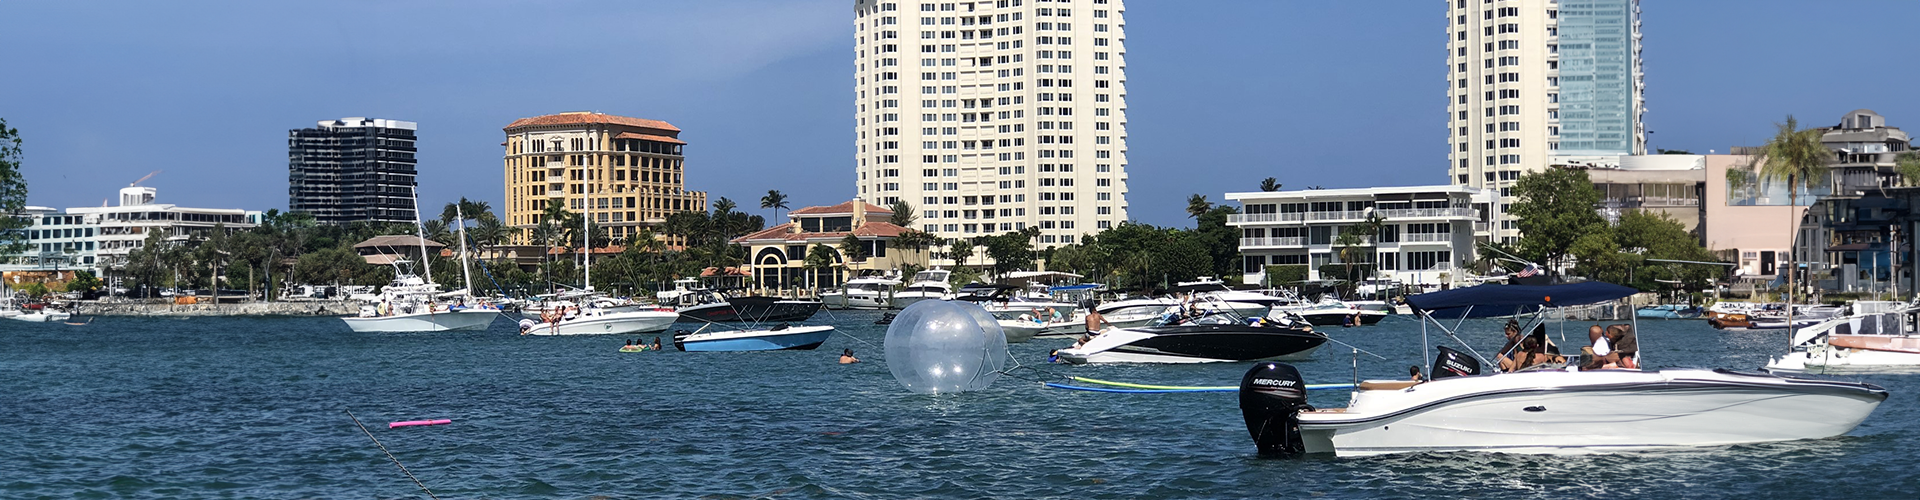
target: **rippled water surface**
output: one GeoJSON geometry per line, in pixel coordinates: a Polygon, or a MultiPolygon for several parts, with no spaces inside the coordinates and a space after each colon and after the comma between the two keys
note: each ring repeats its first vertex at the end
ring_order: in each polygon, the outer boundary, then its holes
{"type": "MultiPolygon", "coordinates": [[[[890,376],[878,347],[885,332],[872,313],[822,312],[814,321],[838,324],[841,332],[818,351],[745,353],[618,353],[621,337],[521,337],[502,319],[492,331],[421,334],[354,334],[331,318],[199,319],[100,318],[90,325],[0,323],[0,498],[424,497],[343,412],[350,408],[426,485],[443,498],[1115,498],[1387,497],[1400,498],[1920,498],[1920,375],[1859,376],[1895,394],[1855,432],[1837,439],[1664,452],[1562,457],[1456,453],[1353,459],[1257,459],[1231,393],[1105,394],[1046,389],[1028,380],[1003,378],[988,391],[936,397],[908,394],[890,376]],[[452,418],[452,425],[389,430],[387,421],[452,418]],[[834,358],[850,346],[868,362],[838,366],[834,358]]],[[[1755,368],[1785,348],[1783,332],[1721,333],[1696,321],[1643,323],[1642,348],[1650,366],[1755,368]]],[[[1068,375],[1163,384],[1233,385],[1248,365],[1067,367],[1040,363],[1063,339],[1013,345],[1025,378],[1068,375]]],[[[1359,358],[1362,377],[1398,378],[1422,359],[1419,327],[1398,316],[1375,327],[1335,330],[1334,337],[1390,359],[1359,358]]],[[[1352,350],[1331,345],[1298,366],[1313,383],[1347,382],[1354,372],[1352,350]]],[[[1469,340],[1484,349],[1499,346],[1491,323],[1469,325],[1469,340]]],[[[1342,406],[1344,391],[1315,394],[1318,406],[1342,406]]]]}

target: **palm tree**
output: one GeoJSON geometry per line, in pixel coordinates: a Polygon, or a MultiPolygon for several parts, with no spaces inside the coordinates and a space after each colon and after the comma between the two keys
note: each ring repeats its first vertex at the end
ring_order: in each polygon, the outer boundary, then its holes
{"type": "Polygon", "coordinates": [[[1198,194],[1192,194],[1188,199],[1188,205],[1186,210],[1190,217],[1197,218],[1214,208],[1208,200],[1206,195],[1198,194]]]}
{"type": "Polygon", "coordinates": [[[1263,180],[1260,185],[1260,190],[1264,192],[1274,192],[1280,190],[1282,186],[1275,177],[1268,177],[1263,180]]]}
{"type": "Polygon", "coordinates": [[[914,223],[917,222],[918,217],[914,212],[912,205],[902,199],[893,203],[889,208],[892,213],[888,222],[904,228],[911,228],[914,223]]]}
{"type": "MultiPolygon", "coordinates": [[[[1821,142],[1823,130],[1818,128],[1799,129],[1796,119],[1789,114],[1784,123],[1777,123],[1777,135],[1761,148],[1761,154],[1752,161],[1758,164],[1757,172],[1762,179],[1785,181],[1789,189],[1789,207],[1798,207],[1798,188],[1802,183],[1812,186],[1814,182],[1824,182],[1828,174],[1828,164],[1835,159],[1832,152],[1821,142]]],[[[1796,286],[1794,277],[1797,272],[1793,248],[1795,244],[1793,237],[1796,233],[1801,211],[1789,209],[1789,249],[1786,260],[1788,276],[1787,303],[1793,304],[1792,294],[1796,286]]],[[[1792,310],[1789,306],[1789,325],[1792,321],[1792,310]]]]}
{"type": "Polygon", "coordinates": [[[963,238],[953,240],[948,246],[948,252],[949,256],[955,263],[956,267],[965,267],[967,261],[973,257],[975,252],[973,241],[963,238]]]}
{"type": "Polygon", "coordinates": [[[767,194],[760,199],[760,207],[764,209],[774,209],[776,213],[775,222],[779,217],[779,210],[790,209],[787,196],[778,190],[769,190],[767,194]]]}

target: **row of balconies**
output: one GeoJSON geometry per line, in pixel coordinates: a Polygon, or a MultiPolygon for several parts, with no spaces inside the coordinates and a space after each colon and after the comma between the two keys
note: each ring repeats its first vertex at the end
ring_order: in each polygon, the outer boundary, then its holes
{"type": "MultiPolygon", "coordinates": [[[[1303,212],[1252,214],[1235,214],[1229,216],[1229,224],[1274,223],[1295,223],[1329,221],[1357,221],[1366,219],[1368,211],[1331,211],[1327,212],[1303,212]]],[[[1412,218],[1479,218],[1478,209],[1462,207],[1449,208],[1381,209],[1371,211],[1382,218],[1390,220],[1412,218]]]]}
{"type": "MultiPolygon", "coordinates": [[[[1310,245],[1306,237],[1266,237],[1262,238],[1240,238],[1240,248],[1297,247],[1317,246],[1322,247],[1334,246],[1332,243],[1310,245]]],[[[1376,238],[1362,238],[1360,244],[1367,245],[1419,244],[1428,243],[1450,243],[1452,239],[1452,233],[1403,233],[1398,236],[1398,241],[1376,243],[1376,238]]]]}

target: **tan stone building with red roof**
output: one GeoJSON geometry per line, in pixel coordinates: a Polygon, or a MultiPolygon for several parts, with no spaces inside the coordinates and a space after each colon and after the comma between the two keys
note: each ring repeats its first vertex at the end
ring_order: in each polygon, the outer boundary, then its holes
{"type": "MultiPolygon", "coordinates": [[[[514,235],[515,244],[528,244],[532,228],[540,223],[549,204],[561,204],[573,214],[588,210],[596,224],[607,228],[609,236],[619,242],[639,232],[642,227],[662,224],[670,213],[706,209],[706,192],[686,190],[684,147],[687,143],[677,137],[682,131],[668,122],[590,112],[569,112],[519,119],[504,127],[505,223],[521,230],[514,235]]],[[[667,241],[675,247],[683,242],[667,241]]]]}
{"type": "Polygon", "coordinates": [[[731,240],[735,244],[749,249],[748,270],[755,285],[767,293],[784,290],[805,290],[835,287],[851,277],[866,271],[894,272],[907,263],[926,267],[928,254],[923,250],[904,250],[889,247],[894,239],[912,230],[887,222],[893,215],[889,209],[856,199],[836,205],[807,207],[790,211],[789,222],[731,240]],[[807,269],[805,259],[815,246],[825,246],[833,250],[833,266],[823,269],[807,269]],[[838,246],[851,233],[863,242],[867,258],[851,262],[838,246]]]}

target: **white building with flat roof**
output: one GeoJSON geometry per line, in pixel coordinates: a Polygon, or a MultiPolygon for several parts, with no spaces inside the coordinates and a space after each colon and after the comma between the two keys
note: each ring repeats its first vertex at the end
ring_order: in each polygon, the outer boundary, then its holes
{"type": "Polygon", "coordinates": [[[915,228],[949,238],[991,235],[1038,227],[1038,247],[1066,244],[1128,220],[1127,104],[1124,5],[1123,0],[855,0],[855,190],[860,198],[884,207],[903,200],[919,211],[915,228]]]}
{"type": "Polygon", "coordinates": [[[1225,193],[1224,199],[1241,202],[1241,213],[1229,216],[1228,225],[1240,229],[1239,247],[1247,283],[1285,284],[1266,282],[1267,265],[1306,265],[1308,280],[1323,279],[1322,266],[1344,264],[1339,238],[1343,231],[1377,217],[1382,224],[1374,237],[1361,240],[1347,255],[1358,265],[1376,266],[1372,277],[1412,284],[1436,284],[1462,278],[1456,267],[1474,258],[1476,241],[1488,235],[1486,206],[1491,199],[1485,191],[1462,186],[1426,186],[1225,193]]]}
{"type": "Polygon", "coordinates": [[[206,236],[219,227],[232,231],[254,227],[247,210],[239,209],[214,209],[181,207],[176,205],[157,203],[157,189],[150,187],[131,186],[120,190],[119,205],[113,206],[70,208],[65,213],[80,218],[80,223],[91,231],[97,259],[94,266],[102,271],[116,270],[125,266],[128,253],[143,246],[149,234],[159,231],[168,242],[184,242],[195,236],[206,236]]]}
{"type": "Polygon", "coordinates": [[[1522,175],[1555,166],[1613,160],[1607,158],[1646,153],[1645,113],[1639,0],[1445,0],[1445,96],[1447,103],[1446,143],[1449,152],[1448,177],[1453,184],[1495,190],[1504,198],[1494,200],[1494,239],[1513,242],[1520,236],[1505,208],[1512,203],[1509,190],[1522,175]]]}

